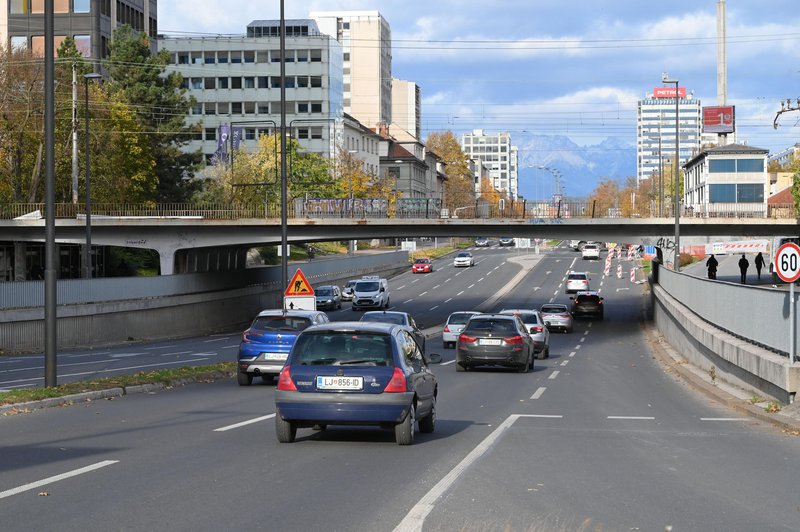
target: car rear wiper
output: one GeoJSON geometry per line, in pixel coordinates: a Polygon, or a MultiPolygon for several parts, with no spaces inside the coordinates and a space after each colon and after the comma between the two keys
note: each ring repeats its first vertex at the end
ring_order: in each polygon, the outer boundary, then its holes
{"type": "Polygon", "coordinates": [[[381,361],[379,362],[373,359],[356,359],[358,360],[340,361],[333,365],[353,365],[360,364],[371,365],[376,366],[380,364],[385,365],[385,361],[381,361]]]}

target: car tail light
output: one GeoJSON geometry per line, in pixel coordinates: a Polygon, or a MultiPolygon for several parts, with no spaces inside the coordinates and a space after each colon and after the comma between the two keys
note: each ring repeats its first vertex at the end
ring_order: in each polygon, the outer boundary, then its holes
{"type": "Polygon", "coordinates": [[[298,391],[291,377],[290,370],[288,366],[282,369],[278,380],[277,389],[284,391],[298,391]]]}
{"type": "Polygon", "coordinates": [[[398,393],[407,391],[406,384],[406,379],[405,375],[401,369],[397,367],[395,367],[391,378],[384,390],[384,392],[389,393],[398,393]]]}
{"type": "Polygon", "coordinates": [[[242,340],[240,341],[248,343],[251,341],[248,335],[249,334],[249,330],[247,330],[242,333],[242,340]]]}
{"type": "Polygon", "coordinates": [[[531,332],[536,333],[538,333],[543,331],[543,327],[538,325],[536,326],[531,327],[531,332]]]}
{"type": "Polygon", "coordinates": [[[504,340],[506,344],[522,344],[523,340],[522,336],[515,336],[513,337],[509,337],[504,340]]]}
{"type": "Polygon", "coordinates": [[[447,333],[451,332],[448,325],[445,325],[443,332],[449,332],[447,333]]]}
{"type": "Polygon", "coordinates": [[[570,314],[568,313],[563,313],[565,314],[560,314],[559,317],[566,318],[570,317],[570,314]]]}
{"type": "Polygon", "coordinates": [[[478,340],[476,339],[478,338],[464,334],[460,334],[458,341],[462,343],[474,343],[478,340]]]}

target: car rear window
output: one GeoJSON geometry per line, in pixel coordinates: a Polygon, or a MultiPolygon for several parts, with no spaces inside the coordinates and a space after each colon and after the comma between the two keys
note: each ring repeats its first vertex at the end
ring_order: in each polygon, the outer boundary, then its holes
{"type": "Polygon", "coordinates": [[[453,313],[448,319],[448,323],[451,324],[461,325],[466,323],[474,314],[466,313],[453,313]]]}
{"type": "Polygon", "coordinates": [[[378,291],[379,283],[372,281],[366,282],[358,282],[355,287],[355,290],[361,292],[374,292],[378,291]]]}
{"type": "Polygon", "coordinates": [[[262,317],[257,317],[252,324],[251,329],[255,329],[267,331],[301,331],[310,326],[312,321],[309,318],[288,316],[264,316],[262,317]]]}
{"type": "Polygon", "coordinates": [[[568,279],[571,280],[586,280],[586,274],[572,273],[568,275],[568,279]]]}
{"type": "Polygon", "coordinates": [[[385,334],[335,331],[301,335],[295,345],[292,357],[292,365],[351,365],[392,366],[391,336],[385,334]]]}
{"type": "Polygon", "coordinates": [[[360,321],[367,322],[375,322],[395,324],[401,325],[405,325],[405,319],[403,315],[384,313],[377,314],[367,314],[363,315],[360,321]]]}
{"type": "Polygon", "coordinates": [[[599,301],[599,296],[593,295],[581,295],[576,298],[576,302],[579,303],[595,303],[599,301]]]}
{"type": "Polygon", "coordinates": [[[314,290],[316,295],[324,296],[328,296],[333,295],[333,290],[330,288],[321,287],[314,290]]]}
{"type": "Polygon", "coordinates": [[[526,325],[534,324],[538,324],[538,317],[535,313],[527,312],[502,312],[505,314],[510,314],[518,316],[522,321],[526,325]]]}
{"type": "Polygon", "coordinates": [[[543,306],[541,310],[541,312],[546,313],[562,313],[567,311],[566,307],[560,306],[543,306]]]}
{"type": "Polygon", "coordinates": [[[516,328],[510,319],[488,318],[490,319],[471,319],[464,331],[465,333],[480,334],[495,334],[512,333],[516,332],[516,328]]]}

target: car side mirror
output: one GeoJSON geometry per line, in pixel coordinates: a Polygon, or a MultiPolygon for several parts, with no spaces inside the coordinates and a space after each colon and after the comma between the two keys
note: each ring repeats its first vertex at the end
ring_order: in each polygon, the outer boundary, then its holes
{"type": "Polygon", "coordinates": [[[570,298],[570,300],[574,300],[574,296],[570,296],[569,300],[570,298]]]}
{"type": "Polygon", "coordinates": [[[381,287],[380,290],[380,292],[385,292],[385,288],[383,287],[381,287]]]}
{"type": "Polygon", "coordinates": [[[441,363],[443,359],[441,354],[436,353],[432,353],[432,354],[426,356],[427,361],[432,364],[439,364],[441,363]]]}
{"type": "Polygon", "coordinates": [[[551,323],[552,322],[546,321],[545,320],[545,325],[546,327],[550,327],[551,323]]]}

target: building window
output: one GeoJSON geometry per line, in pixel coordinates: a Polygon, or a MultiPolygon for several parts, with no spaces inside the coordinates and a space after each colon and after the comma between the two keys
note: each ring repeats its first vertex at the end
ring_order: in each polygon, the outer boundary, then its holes
{"type": "Polygon", "coordinates": [[[709,173],[736,173],[736,161],[733,159],[709,159],[709,173]]]}
{"type": "Polygon", "coordinates": [[[194,89],[202,89],[203,85],[203,78],[191,78],[191,88],[194,89]]]}
{"type": "Polygon", "coordinates": [[[253,77],[245,77],[244,80],[244,88],[251,89],[251,88],[255,88],[255,78],[253,77]]]}
{"type": "Polygon", "coordinates": [[[254,115],[255,113],[256,106],[255,102],[245,102],[244,107],[245,114],[247,114],[254,115]]]}
{"type": "Polygon", "coordinates": [[[297,50],[296,53],[297,62],[308,62],[309,58],[308,57],[308,50],[297,50]]]}
{"type": "Polygon", "coordinates": [[[319,88],[322,87],[322,78],[319,76],[311,76],[310,79],[310,83],[311,87],[319,88]]]}
{"type": "Polygon", "coordinates": [[[206,103],[205,106],[204,111],[206,115],[215,115],[216,113],[216,104],[214,103],[206,103]]]}
{"type": "Polygon", "coordinates": [[[12,36],[10,39],[10,45],[12,49],[17,50],[26,50],[28,46],[27,37],[25,36],[12,36]]]}
{"type": "Polygon", "coordinates": [[[223,89],[228,89],[229,87],[229,78],[227,77],[221,77],[217,79],[217,84],[218,88],[223,89]]]}
{"type": "Polygon", "coordinates": [[[764,164],[763,159],[737,159],[737,172],[740,173],[747,172],[758,173],[763,172],[764,168],[764,164]]]}
{"type": "Polygon", "coordinates": [[[216,134],[216,128],[205,128],[205,140],[208,141],[215,141],[217,137],[216,134]]]}
{"type": "Polygon", "coordinates": [[[258,104],[258,113],[261,114],[269,114],[269,104],[266,102],[261,102],[259,103],[258,104]]]}
{"type": "Polygon", "coordinates": [[[266,76],[259,76],[258,79],[258,88],[261,89],[267,89],[268,87],[268,79],[270,79],[266,76]]]}
{"type": "Polygon", "coordinates": [[[246,128],[245,131],[245,139],[248,140],[255,140],[256,138],[256,129],[252,128],[246,128]]]}
{"type": "Polygon", "coordinates": [[[297,87],[300,88],[305,88],[309,86],[309,81],[307,76],[297,76],[296,79],[297,87]]]}
{"type": "Polygon", "coordinates": [[[311,50],[310,53],[310,58],[311,62],[321,62],[322,60],[322,54],[321,50],[317,49],[315,50],[311,50]]]}
{"type": "Polygon", "coordinates": [[[309,111],[309,104],[306,102],[298,102],[297,107],[297,113],[300,114],[307,114],[309,111]]]}
{"type": "Polygon", "coordinates": [[[736,203],[736,184],[709,184],[709,203],[736,203]]]}
{"type": "Polygon", "coordinates": [[[309,137],[309,132],[308,128],[298,128],[297,133],[297,138],[300,139],[307,140],[309,137]]]}
{"type": "Polygon", "coordinates": [[[322,113],[322,105],[321,101],[316,103],[311,103],[311,113],[322,113]]]}
{"type": "Polygon", "coordinates": [[[240,77],[231,77],[231,89],[241,89],[242,87],[242,78],[240,77]]]}
{"type": "Polygon", "coordinates": [[[216,87],[216,78],[210,77],[206,78],[204,78],[204,88],[207,89],[215,89],[216,87]]]}
{"type": "Polygon", "coordinates": [[[231,114],[242,114],[242,103],[240,102],[231,102],[231,114]]]}
{"type": "Polygon", "coordinates": [[[90,0],[74,0],[74,13],[90,13],[90,0]]]}
{"type": "Polygon", "coordinates": [[[229,102],[218,102],[217,104],[218,110],[218,114],[222,115],[226,115],[229,114],[229,106],[230,108],[229,102]]]}
{"type": "Polygon", "coordinates": [[[229,61],[228,56],[228,52],[226,51],[219,51],[218,54],[217,60],[218,64],[227,64],[229,61]]]}
{"type": "Polygon", "coordinates": [[[761,184],[739,184],[737,187],[737,203],[764,203],[764,186],[761,184]]]}
{"type": "Polygon", "coordinates": [[[27,0],[10,0],[10,9],[9,14],[28,14],[27,5],[27,0]]]}
{"type": "Polygon", "coordinates": [[[177,64],[183,64],[181,65],[189,64],[189,58],[188,54],[184,53],[182,54],[178,54],[177,59],[177,64]]]}

